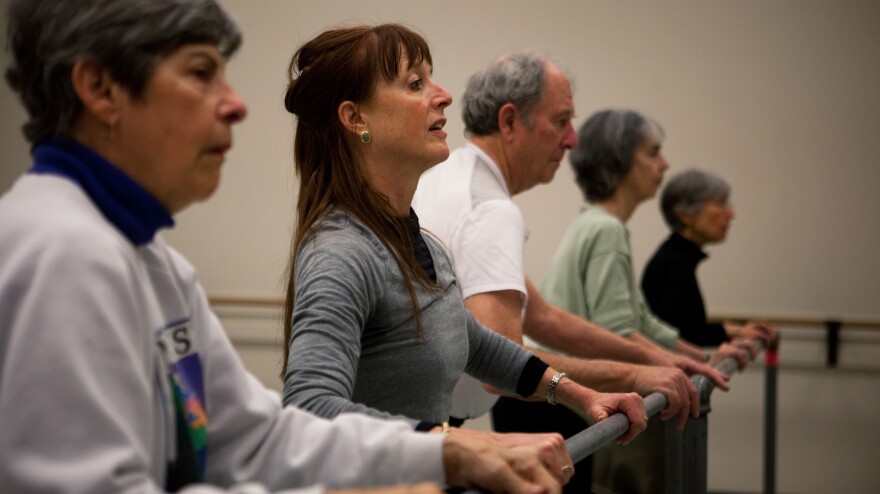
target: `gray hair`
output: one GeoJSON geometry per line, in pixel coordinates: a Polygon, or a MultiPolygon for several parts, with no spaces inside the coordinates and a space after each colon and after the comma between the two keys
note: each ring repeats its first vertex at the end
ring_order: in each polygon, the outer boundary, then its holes
{"type": "Polygon", "coordinates": [[[679,213],[696,214],[705,205],[705,201],[712,199],[719,199],[725,201],[729,198],[730,186],[726,181],[719,177],[704,171],[692,169],[680,173],[669,180],[661,195],[660,202],[660,209],[666,223],[673,232],[682,232],[686,226],[679,217],[679,213]]]}
{"type": "Polygon", "coordinates": [[[490,135],[499,131],[498,113],[501,107],[509,102],[514,105],[525,115],[525,125],[531,126],[533,112],[540,102],[547,77],[547,65],[553,62],[544,55],[534,51],[522,51],[508,54],[500,58],[481,71],[471,76],[467,84],[462,103],[463,108],[462,112],[466,133],[482,136],[490,135]]]}
{"type": "Polygon", "coordinates": [[[620,181],[631,169],[635,150],[646,137],[655,136],[662,139],[664,135],[662,128],[657,122],[631,110],[605,110],[593,114],[581,127],[578,132],[578,144],[570,153],[570,162],[575,173],[577,183],[587,201],[593,203],[610,198],[618,187],[620,181]]]}
{"type": "Polygon", "coordinates": [[[74,64],[81,60],[94,60],[106,68],[114,79],[136,97],[140,97],[158,62],[176,48],[188,43],[209,43],[217,46],[223,56],[229,58],[241,44],[241,34],[234,21],[212,0],[11,0],[8,9],[7,43],[11,51],[12,61],[5,74],[8,84],[19,96],[29,115],[29,121],[22,127],[25,138],[33,145],[54,134],[69,135],[82,106],[71,84],[70,75],[74,64]]]}

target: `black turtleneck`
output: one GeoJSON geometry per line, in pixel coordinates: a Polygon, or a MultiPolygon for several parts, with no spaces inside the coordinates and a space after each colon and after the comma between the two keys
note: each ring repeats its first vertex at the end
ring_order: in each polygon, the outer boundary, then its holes
{"type": "Polygon", "coordinates": [[[708,324],[704,303],[696,276],[696,270],[699,263],[707,257],[700,247],[678,234],[673,233],[660,246],[649,261],[644,270],[641,286],[647,303],[656,315],[679,330],[680,337],[696,345],[703,346],[717,346],[729,339],[722,324],[708,324]]]}

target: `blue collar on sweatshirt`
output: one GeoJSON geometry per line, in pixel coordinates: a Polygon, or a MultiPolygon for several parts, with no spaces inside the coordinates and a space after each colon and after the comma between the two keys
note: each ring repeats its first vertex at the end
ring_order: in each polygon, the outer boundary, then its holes
{"type": "Polygon", "coordinates": [[[28,173],[61,175],[77,183],[86,193],[106,218],[134,244],[140,246],[150,242],[159,228],[173,226],[174,222],[167,210],[142,187],[115,166],[89,149],[72,140],[56,137],[39,143],[33,150],[34,164],[28,173]]]}

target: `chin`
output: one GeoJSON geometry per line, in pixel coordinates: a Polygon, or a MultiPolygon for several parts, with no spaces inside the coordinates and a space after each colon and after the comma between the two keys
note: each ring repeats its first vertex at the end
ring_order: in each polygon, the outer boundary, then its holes
{"type": "Polygon", "coordinates": [[[205,201],[212,197],[219,187],[220,181],[219,172],[216,179],[208,183],[204,184],[199,193],[197,200],[199,202],[205,201]]]}
{"type": "Polygon", "coordinates": [[[432,166],[443,162],[447,160],[450,154],[450,152],[448,148],[441,152],[438,152],[434,158],[432,166]]]}

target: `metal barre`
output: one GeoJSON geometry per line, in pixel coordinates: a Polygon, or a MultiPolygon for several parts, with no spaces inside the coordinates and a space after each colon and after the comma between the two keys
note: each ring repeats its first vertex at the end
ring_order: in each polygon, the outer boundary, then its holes
{"type": "MultiPolygon", "coordinates": [[[[617,413],[604,420],[591,426],[566,440],[566,446],[574,463],[577,463],[607,445],[627,431],[629,427],[629,421],[623,413],[617,413]]],[[[699,374],[692,377],[691,381],[695,384],[700,401],[700,412],[702,416],[708,409],[708,400],[715,385],[704,376],[699,374]]],[[[656,391],[643,398],[646,413],[650,418],[661,410],[667,405],[667,398],[662,394],[656,391]]],[[[718,363],[714,368],[730,377],[738,368],[735,358],[729,357],[718,363]]],[[[453,488],[447,490],[447,494],[481,494],[476,490],[466,490],[453,488]]],[[[758,342],[758,354],[766,348],[758,342]]]]}
{"type": "MultiPolygon", "coordinates": [[[[240,294],[224,294],[214,293],[208,295],[209,303],[214,306],[234,305],[232,306],[283,308],[284,302],[282,298],[271,296],[240,294]]],[[[708,317],[710,322],[722,322],[727,320],[740,321],[757,320],[766,321],[772,324],[791,326],[812,326],[827,327],[828,319],[763,316],[754,316],[723,314],[713,314],[708,317]]],[[[858,328],[880,330],[880,321],[852,319],[834,319],[840,323],[842,328],[858,328]]]]}
{"type": "MultiPolygon", "coordinates": [[[[617,413],[588,428],[566,440],[566,445],[574,462],[578,462],[610,443],[615,439],[624,434],[629,428],[629,421],[623,413],[617,413]]],[[[650,418],[667,406],[667,399],[663,394],[656,392],[645,397],[644,402],[646,413],[650,418]]],[[[695,385],[702,405],[707,401],[715,385],[703,375],[696,375],[691,378],[695,385]]],[[[714,367],[726,375],[731,375],[738,367],[734,358],[726,358],[714,367]]]]}
{"type": "MultiPolygon", "coordinates": [[[[715,386],[705,376],[697,375],[691,378],[696,387],[700,402],[700,417],[688,420],[684,437],[692,435],[691,429],[700,431],[702,444],[702,463],[692,465],[702,470],[702,476],[689,473],[686,479],[673,472],[677,466],[670,467],[669,456],[666,465],[667,479],[665,492],[705,492],[706,488],[706,424],[705,417],[709,410],[709,398],[715,386]]],[[[566,440],[566,446],[574,462],[579,462],[624,434],[630,426],[625,414],[618,413],[582,431],[566,440]]],[[[775,350],[766,354],[768,365],[772,356],[773,364],[768,366],[765,372],[767,380],[765,402],[765,466],[764,470],[765,493],[771,494],[775,492],[775,372],[777,365],[775,350]]],[[[211,305],[222,306],[240,306],[246,309],[278,309],[281,301],[271,298],[231,297],[215,297],[210,298],[211,305]]],[[[659,393],[653,393],[643,398],[646,415],[652,417],[667,405],[666,397],[659,393]]],[[[738,367],[734,358],[727,358],[714,367],[729,377],[738,367]]],[[[260,340],[240,339],[238,343],[274,347],[277,343],[260,340]]],[[[853,325],[880,329],[880,322],[849,322],[853,325]]],[[[452,488],[446,492],[476,492],[452,488]]],[[[674,462],[682,463],[681,455],[674,455],[674,462]]],[[[672,431],[672,426],[667,422],[667,431],[672,431]]],[[[798,321],[808,325],[814,321],[798,321]]],[[[765,349],[759,343],[759,350],[765,349]]],[[[667,442],[667,456],[670,447],[667,442]]]]}

